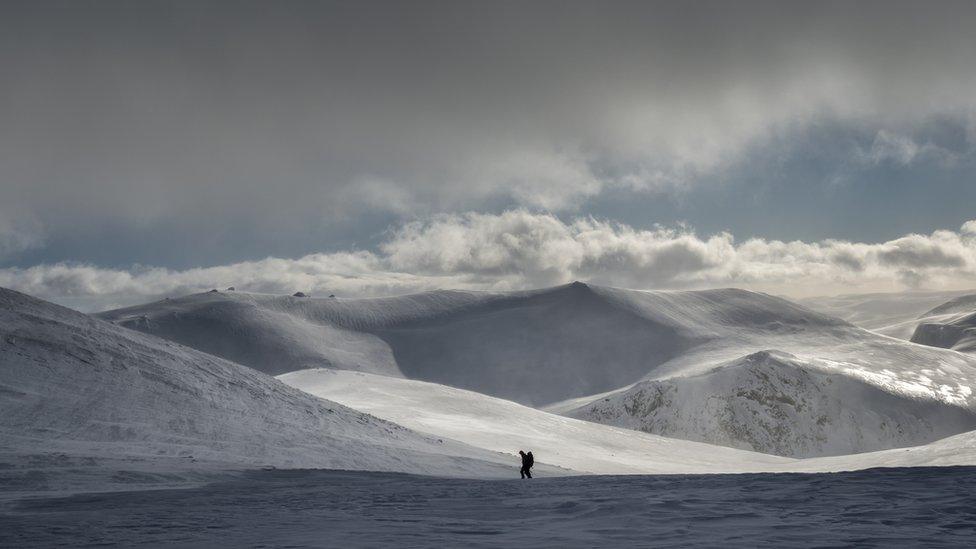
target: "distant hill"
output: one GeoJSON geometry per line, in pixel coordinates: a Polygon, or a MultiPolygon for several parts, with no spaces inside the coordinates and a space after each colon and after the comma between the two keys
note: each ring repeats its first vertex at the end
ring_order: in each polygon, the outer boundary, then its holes
{"type": "Polygon", "coordinates": [[[441,291],[379,299],[306,298],[227,292],[210,292],[102,313],[98,316],[113,323],[178,342],[274,375],[309,368],[337,368],[383,374],[441,383],[534,405],[542,405],[568,398],[612,390],[640,380],[657,366],[709,341],[751,334],[780,334],[815,328],[844,327],[846,323],[768,295],[733,289],[692,292],[643,292],[605,288],[576,283],[544,290],[507,293],[441,291]]]}
{"type": "Polygon", "coordinates": [[[803,305],[824,313],[841,318],[858,326],[881,334],[906,340],[910,338],[920,319],[931,315],[932,309],[958,297],[973,294],[974,290],[955,290],[951,291],[915,291],[844,295],[806,298],[797,301],[803,305]]]}
{"type": "Polygon", "coordinates": [[[957,297],[942,304],[922,314],[919,318],[930,317],[940,315],[966,313],[976,312],[976,294],[968,294],[957,297]]]}

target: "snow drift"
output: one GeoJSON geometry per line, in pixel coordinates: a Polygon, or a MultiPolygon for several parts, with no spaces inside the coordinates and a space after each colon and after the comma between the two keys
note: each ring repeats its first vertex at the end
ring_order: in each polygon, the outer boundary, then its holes
{"type": "Polygon", "coordinates": [[[248,368],[164,340],[134,332],[10,290],[0,288],[0,433],[6,452],[40,453],[51,452],[96,456],[183,457],[240,466],[264,465],[415,472],[431,474],[486,476],[508,472],[511,458],[423,435],[347,407],[312,396],[248,368]]]}

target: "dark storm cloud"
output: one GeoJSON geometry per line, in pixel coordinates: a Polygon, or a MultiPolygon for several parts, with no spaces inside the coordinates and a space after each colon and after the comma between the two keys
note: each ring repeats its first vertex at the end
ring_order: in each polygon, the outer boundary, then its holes
{"type": "Polygon", "coordinates": [[[737,163],[751,146],[800,132],[825,117],[854,125],[875,138],[850,153],[868,164],[907,164],[941,153],[937,140],[916,141],[917,128],[938,116],[956,121],[966,144],[971,143],[976,51],[973,3],[683,3],[453,2],[46,2],[4,3],[0,20],[0,183],[4,199],[0,205],[0,254],[34,253],[33,260],[86,259],[118,263],[192,257],[194,263],[286,255],[370,240],[390,221],[439,211],[500,210],[514,205],[573,212],[611,188],[637,193],[679,190],[737,163]]]}

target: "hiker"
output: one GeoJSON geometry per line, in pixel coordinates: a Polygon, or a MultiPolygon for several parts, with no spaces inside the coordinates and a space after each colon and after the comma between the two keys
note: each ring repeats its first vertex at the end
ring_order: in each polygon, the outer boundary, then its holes
{"type": "Polygon", "coordinates": [[[532,477],[530,470],[534,463],[534,458],[532,452],[525,453],[525,452],[521,450],[518,452],[521,457],[522,461],[522,466],[520,470],[521,478],[523,479],[527,478],[531,479],[532,477]]]}

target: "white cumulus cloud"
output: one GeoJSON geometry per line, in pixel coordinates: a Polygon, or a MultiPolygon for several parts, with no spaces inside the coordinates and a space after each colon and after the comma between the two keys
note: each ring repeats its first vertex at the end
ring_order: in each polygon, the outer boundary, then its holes
{"type": "Polygon", "coordinates": [[[976,286],[976,220],[965,223],[959,231],[940,230],[929,234],[910,234],[881,244],[828,240],[812,242],[750,239],[739,242],[727,231],[702,237],[688,227],[657,227],[645,230],[585,216],[565,221],[553,215],[513,209],[499,214],[470,213],[438,216],[400,226],[376,250],[312,254],[296,259],[275,258],[183,270],[145,267],[110,269],[84,264],[56,264],[0,269],[0,285],[88,310],[138,302],[160,297],[231,286],[243,291],[290,293],[297,290],[346,296],[388,295],[438,288],[505,290],[549,286],[577,280],[640,289],[676,289],[735,286],[796,296],[829,293],[894,290],[907,287],[962,288],[976,286]]]}

